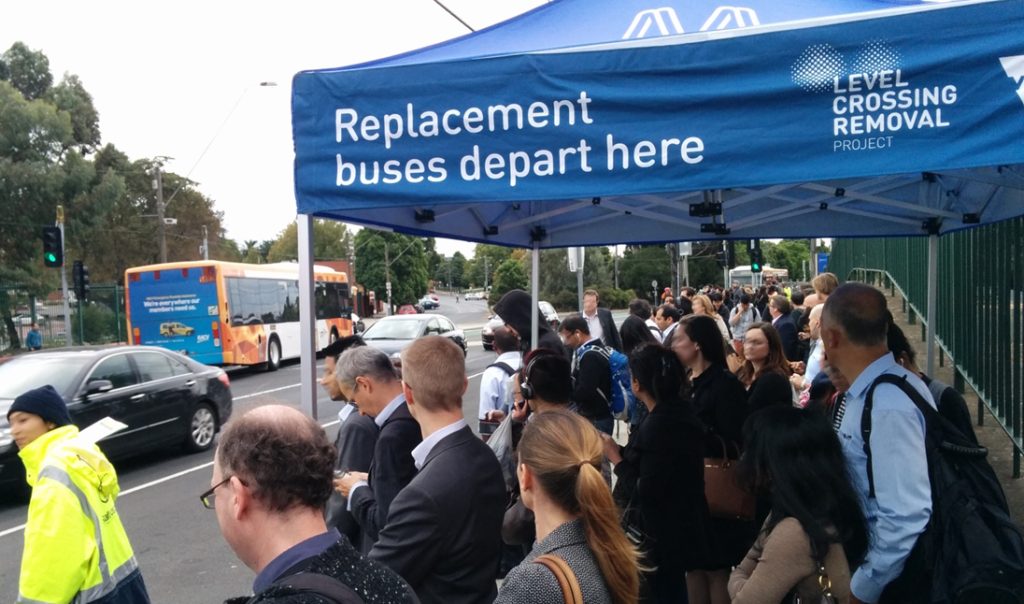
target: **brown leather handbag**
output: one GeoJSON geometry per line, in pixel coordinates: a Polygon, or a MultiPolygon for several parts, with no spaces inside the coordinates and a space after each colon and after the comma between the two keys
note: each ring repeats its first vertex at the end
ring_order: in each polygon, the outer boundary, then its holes
{"type": "MultiPolygon", "coordinates": [[[[739,484],[736,469],[736,460],[730,458],[727,443],[720,437],[716,437],[721,444],[722,457],[704,457],[704,472],[705,494],[710,514],[714,518],[750,521],[754,519],[756,508],[756,498],[739,484]]],[[[730,442],[737,458],[739,457],[739,446],[730,442]]]]}
{"type": "Polygon", "coordinates": [[[560,586],[565,604],[583,604],[584,602],[580,586],[577,577],[565,560],[558,556],[553,554],[546,554],[537,557],[534,562],[545,566],[553,573],[560,586]]]}

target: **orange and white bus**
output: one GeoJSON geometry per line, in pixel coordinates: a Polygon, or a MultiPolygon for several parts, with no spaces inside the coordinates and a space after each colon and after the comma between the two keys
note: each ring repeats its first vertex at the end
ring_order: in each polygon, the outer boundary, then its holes
{"type": "MultiPolygon", "coordinates": [[[[127,321],[130,344],[161,346],[184,354],[204,363],[219,365],[264,365],[270,370],[275,370],[283,359],[296,358],[300,355],[298,264],[290,263],[257,265],[216,261],[193,261],[161,264],[130,268],[125,272],[127,321]]],[[[335,339],[352,334],[350,290],[346,273],[315,265],[316,348],[320,349],[335,339]]]]}

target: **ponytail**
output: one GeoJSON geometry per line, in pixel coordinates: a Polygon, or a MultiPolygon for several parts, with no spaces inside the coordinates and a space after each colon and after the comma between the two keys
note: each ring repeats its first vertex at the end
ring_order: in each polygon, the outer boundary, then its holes
{"type": "Polygon", "coordinates": [[[638,551],[627,538],[620,524],[618,510],[600,470],[603,454],[601,438],[594,427],[576,414],[554,411],[536,415],[526,427],[519,445],[520,462],[529,467],[546,494],[564,510],[581,518],[588,546],[596,561],[614,602],[628,604],[636,604],[639,600],[640,565],[638,551]]]}
{"type": "Polygon", "coordinates": [[[628,604],[635,604],[639,599],[639,553],[625,535],[620,523],[618,510],[598,466],[588,463],[581,466],[577,477],[576,492],[588,545],[593,554],[608,587],[612,601],[628,604]]]}

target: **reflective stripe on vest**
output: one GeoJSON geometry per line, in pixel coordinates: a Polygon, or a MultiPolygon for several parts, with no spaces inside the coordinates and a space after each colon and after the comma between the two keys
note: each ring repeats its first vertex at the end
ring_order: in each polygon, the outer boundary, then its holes
{"type": "MultiPolygon", "coordinates": [[[[137,561],[133,555],[112,573],[109,572],[107,558],[102,542],[102,530],[100,522],[85,493],[72,480],[69,474],[63,469],[53,466],[46,466],[39,473],[37,480],[47,478],[64,486],[78,499],[84,514],[91,518],[94,527],[96,544],[99,554],[99,569],[102,579],[100,584],[87,589],[81,590],[73,601],[74,604],[84,604],[98,600],[114,590],[120,582],[138,568],[137,561]]],[[[19,594],[18,603],[35,604],[40,604],[39,601],[25,598],[19,594]]]]}

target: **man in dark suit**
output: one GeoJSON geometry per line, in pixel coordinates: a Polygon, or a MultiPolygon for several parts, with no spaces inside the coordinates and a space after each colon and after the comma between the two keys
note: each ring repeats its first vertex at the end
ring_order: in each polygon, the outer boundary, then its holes
{"type": "Polygon", "coordinates": [[[611,313],[608,309],[598,307],[599,299],[599,293],[591,288],[584,292],[583,299],[583,317],[587,322],[592,336],[601,339],[604,344],[622,352],[622,344],[619,333],[614,323],[611,313]]]}
{"type": "MultiPolygon", "coordinates": [[[[337,455],[334,469],[336,473],[349,472],[369,472],[374,449],[378,434],[378,429],[372,418],[360,414],[354,403],[347,401],[336,378],[336,365],[338,356],[348,348],[366,345],[360,336],[352,335],[335,341],[324,349],[324,371],[321,381],[331,400],[345,403],[338,415],[340,424],[335,442],[337,455]]],[[[328,528],[336,528],[347,537],[357,551],[362,549],[362,530],[349,508],[347,499],[337,491],[333,491],[325,509],[325,520],[328,528]]]]}
{"type": "Polygon", "coordinates": [[[768,309],[772,320],[772,324],[779,333],[787,360],[792,362],[801,360],[799,352],[799,341],[796,326],[791,316],[792,307],[790,302],[784,295],[776,294],[770,298],[768,309]]]}
{"type": "Polygon", "coordinates": [[[462,604],[492,602],[496,596],[496,577],[501,548],[500,533],[506,497],[501,469],[493,452],[473,433],[463,417],[461,401],[467,386],[464,354],[456,344],[441,336],[430,336],[415,340],[402,354],[404,392],[409,409],[422,428],[423,442],[412,451],[419,472],[392,502],[388,520],[369,556],[394,570],[412,586],[423,604],[462,604]]]}
{"type": "Polygon", "coordinates": [[[411,452],[421,441],[420,427],[410,414],[402,389],[402,384],[387,354],[375,348],[358,346],[343,353],[338,361],[337,378],[343,393],[359,407],[360,413],[372,417],[379,431],[368,474],[350,471],[334,480],[336,489],[348,498],[350,510],[363,531],[363,551],[368,552],[378,538],[378,534],[387,521],[389,508],[397,495],[412,479],[416,472],[411,452]]]}

